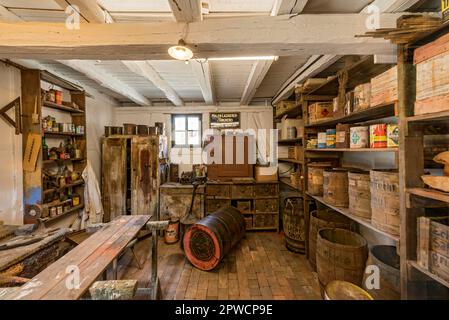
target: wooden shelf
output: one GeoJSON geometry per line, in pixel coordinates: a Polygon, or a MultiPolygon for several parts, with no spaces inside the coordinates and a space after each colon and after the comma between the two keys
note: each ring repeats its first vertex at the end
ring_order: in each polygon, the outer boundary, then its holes
{"type": "Polygon", "coordinates": [[[307,128],[328,127],[335,126],[338,124],[345,124],[352,123],[361,122],[379,119],[389,117],[395,116],[395,112],[397,103],[392,103],[381,105],[357,112],[352,113],[346,116],[311,124],[306,126],[307,128]]]}
{"type": "Polygon", "coordinates": [[[41,219],[46,223],[60,219],[60,218],[74,213],[84,208],[84,204],[81,204],[81,205],[74,207],[67,211],[57,216],[52,218],[49,218],[41,219]]]}
{"type": "Polygon", "coordinates": [[[294,144],[302,142],[302,138],[297,138],[293,139],[286,139],[280,140],[279,139],[278,144],[294,144]]]}
{"type": "Polygon", "coordinates": [[[442,112],[434,113],[409,117],[407,118],[407,122],[427,123],[431,123],[433,124],[436,122],[445,122],[449,121],[449,111],[444,111],[442,112]]]}
{"type": "Polygon", "coordinates": [[[275,120],[280,120],[285,116],[287,115],[288,118],[297,118],[297,117],[302,115],[302,111],[300,107],[298,106],[296,106],[296,107],[289,110],[281,114],[274,117],[275,120]]]}
{"type": "Polygon", "coordinates": [[[279,161],[277,162],[284,162],[296,164],[302,164],[303,162],[303,161],[292,159],[281,158],[277,160],[279,161]]]}
{"type": "Polygon", "coordinates": [[[44,160],[41,162],[45,165],[50,164],[56,164],[64,162],[69,162],[69,161],[73,162],[77,162],[86,161],[86,159],[84,158],[80,158],[76,159],[64,159],[48,160],[44,160]]]}
{"type": "Polygon", "coordinates": [[[60,132],[44,132],[44,136],[47,137],[82,137],[85,135],[83,134],[70,133],[60,132]]]}
{"type": "MultiPolygon", "coordinates": [[[[393,65],[389,64],[375,64],[373,55],[362,58],[362,59],[346,69],[349,76],[348,80],[347,89],[352,89],[359,85],[370,81],[374,77],[388,70],[393,65]]],[[[338,77],[334,76],[320,86],[309,92],[307,95],[330,95],[337,96],[339,87],[338,77]]]]}
{"type": "Polygon", "coordinates": [[[84,185],[84,180],[80,180],[70,184],[66,184],[65,186],[59,188],[55,188],[44,190],[43,193],[46,194],[53,192],[60,192],[66,189],[77,186],[82,185],[84,185]]]}
{"type": "Polygon", "coordinates": [[[353,149],[347,148],[343,149],[339,149],[335,148],[334,149],[328,148],[324,149],[305,149],[305,151],[312,152],[398,152],[398,148],[371,148],[353,149]]]}
{"type": "Polygon", "coordinates": [[[408,188],[406,191],[410,194],[411,194],[425,198],[431,199],[435,200],[449,203],[449,193],[445,193],[437,190],[424,188],[408,188]]]}
{"type": "Polygon", "coordinates": [[[84,112],[85,111],[62,105],[58,104],[48,101],[44,101],[43,104],[43,106],[49,108],[61,111],[66,111],[64,112],[83,114],[84,112]]]}
{"type": "Polygon", "coordinates": [[[393,240],[398,243],[399,241],[399,236],[392,235],[376,228],[372,225],[370,220],[359,217],[356,216],[350,213],[348,208],[335,207],[335,206],[329,204],[324,201],[323,197],[318,196],[314,196],[307,192],[306,194],[317,201],[336,211],[354,221],[378,233],[393,240]]]}
{"type": "Polygon", "coordinates": [[[448,282],[436,275],[420,266],[416,261],[408,261],[408,265],[419,271],[435,281],[436,281],[446,287],[449,288],[449,282],[448,282]]]}
{"type": "Polygon", "coordinates": [[[289,178],[280,178],[280,182],[296,190],[301,193],[302,193],[302,191],[291,183],[291,179],[289,178]]]}

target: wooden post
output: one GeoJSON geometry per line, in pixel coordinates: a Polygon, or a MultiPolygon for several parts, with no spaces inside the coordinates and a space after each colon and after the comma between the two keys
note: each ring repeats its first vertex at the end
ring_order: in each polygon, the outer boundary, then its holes
{"type": "Polygon", "coordinates": [[[417,218],[424,215],[424,209],[420,208],[408,209],[406,204],[407,202],[407,188],[423,186],[420,178],[423,173],[424,164],[423,149],[423,139],[422,132],[419,127],[413,127],[407,123],[407,117],[412,116],[414,112],[414,105],[416,94],[416,70],[413,64],[413,57],[412,52],[406,47],[402,45],[398,47],[398,87],[399,99],[398,106],[400,127],[399,158],[400,211],[401,218],[400,233],[401,278],[401,293],[402,299],[415,299],[421,296],[426,296],[425,287],[422,282],[414,282],[410,280],[408,261],[412,260],[416,260],[417,255],[416,251],[417,247],[417,218]]]}

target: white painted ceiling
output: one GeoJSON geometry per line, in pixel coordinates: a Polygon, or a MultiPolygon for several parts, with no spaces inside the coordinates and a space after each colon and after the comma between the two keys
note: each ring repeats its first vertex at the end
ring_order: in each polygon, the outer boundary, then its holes
{"type": "MultiPolygon", "coordinates": [[[[116,23],[143,22],[176,21],[170,8],[168,0],[95,0],[101,8],[107,11],[116,23]]],[[[218,102],[240,102],[255,61],[210,61],[210,67],[213,87],[218,102]]],[[[149,61],[150,65],[160,76],[179,96],[186,103],[192,102],[205,103],[199,81],[192,69],[191,65],[176,61],[149,61]]],[[[64,22],[67,16],[62,7],[52,0],[0,0],[0,4],[13,14],[25,21],[64,22]]],[[[202,0],[209,6],[209,14],[203,14],[203,19],[222,18],[237,16],[270,15],[274,6],[278,0],[202,0]]],[[[106,73],[112,78],[129,86],[152,101],[167,100],[164,92],[147,79],[132,72],[121,61],[96,61],[95,65],[106,73]]],[[[254,100],[268,100],[275,95],[288,78],[308,60],[307,55],[297,57],[283,57],[272,64],[266,76],[258,88],[254,96],[254,100]]],[[[309,0],[302,13],[316,14],[327,13],[357,13],[374,0],[309,0]]],[[[54,61],[41,61],[42,65],[57,71],[62,75],[97,89],[115,98],[120,102],[129,103],[129,99],[103,87],[80,72],[54,61]]],[[[295,4],[295,0],[287,3],[295,4]]]]}

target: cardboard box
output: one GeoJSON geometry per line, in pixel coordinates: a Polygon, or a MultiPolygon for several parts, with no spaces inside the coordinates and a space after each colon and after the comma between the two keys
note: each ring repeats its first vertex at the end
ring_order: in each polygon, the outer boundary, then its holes
{"type": "Polygon", "coordinates": [[[277,182],[278,180],[278,168],[276,167],[264,167],[256,166],[255,175],[257,183],[258,182],[277,182]]]}
{"type": "Polygon", "coordinates": [[[319,102],[313,104],[309,106],[308,110],[309,116],[309,123],[311,124],[330,119],[334,118],[333,117],[333,103],[329,102],[319,102]]]}
{"type": "Polygon", "coordinates": [[[354,104],[353,108],[354,112],[355,112],[370,108],[371,96],[371,83],[366,83],[356,87],[354,90],[354,104]]]}

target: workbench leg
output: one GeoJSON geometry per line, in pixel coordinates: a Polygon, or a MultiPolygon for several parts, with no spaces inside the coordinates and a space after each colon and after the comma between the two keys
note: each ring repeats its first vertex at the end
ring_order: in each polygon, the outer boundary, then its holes
{"type": "Polygon", "coordinates": [[[112,263],[112,276],[113,280],[118,280],[118,260],[119,259],[115,258],[112,263]]]}

